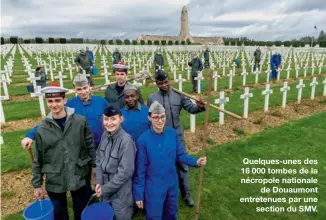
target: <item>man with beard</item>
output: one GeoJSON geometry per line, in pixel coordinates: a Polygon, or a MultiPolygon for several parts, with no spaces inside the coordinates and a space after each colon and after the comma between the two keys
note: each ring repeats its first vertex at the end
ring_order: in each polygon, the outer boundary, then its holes
{"type": "MultiPolygon", "coordinates": [[[[180,113],[182,108],[188,111],[189,113],[194,114],[205,111],[205,103],[201,100],[194,104],[192,103],[190,99],[185,96],[181,94],[177,93],[170,88],[169,78],[167,73],[162,70],[158,70],[155,77],[155,81],[159,91],[149,95],[148,99],[147,106],[151,106],[151,105],[155,100],[162,105],[166,111],[166,126],[174,128],[178,134],[179,140],[185,151],[186,151],[186,145],[184,137],[184,130],[181,124],[180,119],[180,113]]],[[[183,198],[186,204],[191,207],[194,205],[194,201],[192,199],[190,195],[189,177],[188,166],[183,163],[177,163],[177,169],[179,180],[179,188],[181,192],[183,198]]]]}

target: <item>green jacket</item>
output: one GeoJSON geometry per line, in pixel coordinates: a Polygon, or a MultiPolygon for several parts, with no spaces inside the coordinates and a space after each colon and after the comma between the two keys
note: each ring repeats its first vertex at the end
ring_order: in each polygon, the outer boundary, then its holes
{"type": "Polygon", "coordinates": [[[257,49],[254,53],[254,56],[256,61],[260,61],[261,57],[261,51],[257,49]]]}
{"type": "Polygon", "coordinates": [[[80,66],[85,70],[86,70],[90,69],[93,64],[92,61],[92,59],[86,52],[85,55],[83,55],[79,54],[75,59],[75,61],[76,65],[80,66]]]}
{"type": "Polygon", "coordinates": [[[34,159],[32,167],[32,184],[34,188],[38,188],[42,186],[44,173],[46,177],[46,190],[51,192],[60,193],[78,189],[86,184],[86,177],[89,173],[91,167],[95,167],[95,159],[96,155],[95,146],[92,133],[86,119],[82,116],[74,114],[74,109],[66,107],[67,117],[65,124],[64,131],[62,131],[58,124],[54,120],[51,112],[37,129],[35,140],[35,148],[34,159]]]}
{"type": "Polygon", "coordinates": [[[162,54],[157,53],[156,55],[155,53],[154,60],[155,65],[157,65],[163,67],[164,65],[164,58],[162,54]]]}
{"type": "MultiPolygon", "coordinates": [[[[117,83],[114,84],[110,85],[109,85],[106,90],[105,93],[105,98],[110,105],[113,105],[118,108],[123,108],[125,105],[124,97],[123,96],[123,91],[119,96],[119,94],[116,88],[117,83]]],[[[144,103],[141,93],[140,89],[139,88],[137,92],[139,96],[139,101],[141,104],[145,104],[144,103]]],[[[128,81],[126,84],[130,84],[128,81]]]]}
{"type": "Polygon", "coordinates": [[[188,65],[192,67],[191,74],[191,76],[196,77],[197,77],[198,74],[197,71],[202,71],[203,69],[202,61],[197,57],[193,59],[189,62],[188,61],[188,65]]]}
{"type": "Polygon", "coordinates": [[[112,56],[113,60],[113,64],[116,64],[122,60],[122,56],[121,56],[120,52],[116,51],[114,52],[113,52],[112,56]]]}

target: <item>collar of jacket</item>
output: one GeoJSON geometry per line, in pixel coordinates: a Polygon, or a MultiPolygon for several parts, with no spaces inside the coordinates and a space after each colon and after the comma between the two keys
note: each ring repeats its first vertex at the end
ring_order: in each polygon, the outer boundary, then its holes
{"type": "Polygon", "coordinates": [[[157,133],[153,128],[153,126],[151,126],[151,129],[152,133],[158,136],[160,136],[164,134],[165,130],[165,126],[164,125],[163,132],[161,133],[157,133]]]}
{"type": "Polygon", "coordinates": [[[122,130],[121,126],[118,130],[113,133],[111,133],[106,130],[107,138],[108,139],[114,139],[120,135],[122,131],[122,130]]]}
{"type": "Polygon", "coordinates": [[[158,90],[159,92],[162,96],[165,95],[170,95],[172,91],[172,90],[170,87],[168,91],[163,93],[161,90],[158,90]]]}
{"type": "MultiPolygon", "coordinates": [[[[141,105],[138,101],[136,109],[134,109],[140,111],[141,109],[141,105]]],[[[125,107],[127,111],[131,110],[126,104],[125,107]]]]}
{"type": "Polygon", "coordinates": [[[92,95],[90,93],[90,96],[88,100],[87,101],[81,100],[81,99],[78,95],[78,99],[82,102],[83,105],[89,105],[91,103],[92,99],[92,95]]]}

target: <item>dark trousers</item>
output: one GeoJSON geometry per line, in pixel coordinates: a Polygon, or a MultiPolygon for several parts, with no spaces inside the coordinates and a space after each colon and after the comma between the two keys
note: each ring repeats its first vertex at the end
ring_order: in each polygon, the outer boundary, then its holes
{"type": "Polygon", "coordinates": [[[256,68],[259,68],[260,70],[260,60],[255,60],[255,62],[254,69],[252,70],[256,71],[256,68]]]}
{"type": "MultiPolygon", "coordinates": [[[[75,220],[79,220],[81,219],[81,215],[89,200],[91,196],[91,191],[89,187],[89,185],[85,185],[79,189],[74,191],[70,191],[72,198],[73,204],[74,218],[75,220]]],[[[56,193],[48,191],[47,192],[49,197],[54,207],[54,220],[68,220],[69,218],[68,210],[67,205],[67,199],[66,192],[64,193],[56,193]]]]}
{"type": "Polygon", "coordinates": [[[178,176],[179,184],[179,189],[181,193],[182,197],[186,196],[184,195],[190,194],[189,177],[189,170],[188,165],[181,163],[176,163],[177,172],[178,176]]]}
{"type": "Polygon", "coordinates": [[[197,82],[198,84],[197,80],[194,79],[198,76],[191,76],[192,84],[192,90],[193,92],[197,92],[198,90],[198,89],[197,82]]]}
{"type": "Polygon", "coordinates": [[[208,68],[210,66],[209,61],[210,60],[205,60],[204,64],[205,68],[208,68]]]}

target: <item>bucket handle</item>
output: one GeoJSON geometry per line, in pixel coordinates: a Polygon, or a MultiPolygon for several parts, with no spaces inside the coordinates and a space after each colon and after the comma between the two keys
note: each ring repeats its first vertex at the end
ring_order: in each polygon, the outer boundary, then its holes
{"type": "Polygon", "coordinates": [[[82,215],[89,204],[90,202],[94,197],[95,195],[96,197],[96,193],[92,194],[92,195],[88,201],[85,207],[82,212],[82,215]]]}

